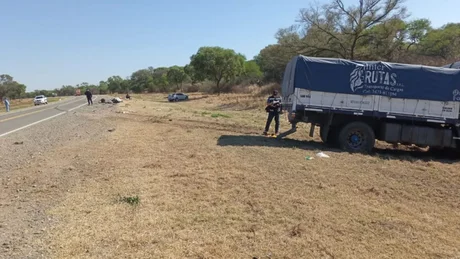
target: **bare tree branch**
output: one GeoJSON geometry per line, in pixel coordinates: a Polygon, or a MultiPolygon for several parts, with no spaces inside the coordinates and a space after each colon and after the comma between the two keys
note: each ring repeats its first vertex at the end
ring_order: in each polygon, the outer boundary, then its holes
{"type": "MultiPolygon", "coordinates": [[[[356,18],[356,17],[351,14],[351,13],[347,11],[342,1],[343,0],[335,0],[337,7],[343,12],[350,18],[351,18],[356,25],[357,27],[360,23],[356,18]]],[[[353,23],[352,26],[352,30],[354,26],[354,24],[353,23]]]]}
{"type": "MultiPolygon", "coordinates": [[[[325,28],[323,28],[318,20],[318,18],[314,19],[311,18],[307,13],[307,11],[303,11],[302,13],[301,11],[301,19],[305,22],[309,23],[310,24],[310,28],[313,27],[319,30],[337,41],[340,46],[345,53],[347,52],[347,48],[346,48],[338,37],[331,32],[329,31],[325,28]]],[[[319,16],[317,11],[314,11],[316,12],[312,15],[318,17],[319,16]]]]}

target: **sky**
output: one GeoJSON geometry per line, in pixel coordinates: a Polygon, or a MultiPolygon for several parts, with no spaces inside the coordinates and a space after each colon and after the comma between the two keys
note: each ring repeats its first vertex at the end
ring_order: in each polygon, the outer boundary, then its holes
{"type": "MultiPolygon", "coordinates": [[[[137,0],[0,0],[2,11],[0,17],[0,74],[9,74],[17,81],[26,85],[28,91],[59,88],[63,85],[74,85],[84,82],[95,84],[113,75],[128,76],[134,71],[144,68],[187,64],[194,53],[202,46],[219,46],[233,49],[251,59],[265,46],[276,43],[274,36],[278,29],[287,27],[296,23],[300,8],[305,8],[313,1],[303,0],[137,0]]],[[[429,18],[435,28],[449,22],[460,22],[460,0],[406,0],[406,4],[411,14],[411,19],[420,18],[429,18]]],[[[347,4],[355,4],[358,0],[343,0],[347,4]]],[[[329,0],[315,0],[324,3],[329,0]]]]}

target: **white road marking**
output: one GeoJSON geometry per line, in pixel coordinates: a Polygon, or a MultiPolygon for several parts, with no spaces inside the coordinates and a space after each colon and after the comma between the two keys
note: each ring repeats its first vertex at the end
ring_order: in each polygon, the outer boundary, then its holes
{"type": "MultiPolygon", "coordinates": [[[[0,133],[0,138],[2,137],[10,134],[24,129],[40,123],[46,121],[64,114],[68,112],[72,111],[85,105],[87,105],[87,103],[85,103],[83,104],[78,106],[68,110],[69,111],[62,112],[44,119],[40,120],[24,126],[8,132],[1,134],[0,133]]],[[[97,95],[93,100],[93,101],[97,99],[97,95]]]]}

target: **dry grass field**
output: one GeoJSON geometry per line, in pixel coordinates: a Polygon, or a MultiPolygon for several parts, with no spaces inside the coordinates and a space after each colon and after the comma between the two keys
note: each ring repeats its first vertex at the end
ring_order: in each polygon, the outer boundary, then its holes
{"type": "MultiPolygon", "coordinates": [[[[423,151],[405,150],[394,151],[382,143],[373,155],[350,154],[326,148],[317,137],[309,139],[307,126],[282,141],[261,136],[266,115],[263,109],[265,98],[244,94],[224,94],[218,97],[193,94],[187,102],[168,103],[164,95],[134,95],[132,100],[119,104],[117,109],[104,118],[115,125],[104,141],[90,143],[82,141],[59,148],[49,153],[60,173],[78,182],[66,190],[62,190],[59,200],[45,212],[57,222],[48,231],[47,240],[42,240],[53,258],[460,258],[460,174],[458,162],[431,157],[423,151]],[[322,150],[331,158],[319,158],[314,155],[322,150]],[[314,160],[305,160],[306,156],[312,156],[314,160]]],[[[281,130],[287,130],[289,126],[283,117],[281,130]]]]}

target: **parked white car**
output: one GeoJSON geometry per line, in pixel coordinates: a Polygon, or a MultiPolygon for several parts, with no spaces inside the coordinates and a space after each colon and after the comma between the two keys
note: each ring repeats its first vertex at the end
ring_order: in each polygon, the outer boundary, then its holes
{"type": "Polygon", "coordinates": [[[35,107],[37,105],[44,104],[48,104],[47,97],[46,97],[43,95],[39,95],[34,98],[34,103],[35,107]]]}

